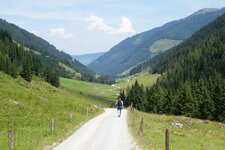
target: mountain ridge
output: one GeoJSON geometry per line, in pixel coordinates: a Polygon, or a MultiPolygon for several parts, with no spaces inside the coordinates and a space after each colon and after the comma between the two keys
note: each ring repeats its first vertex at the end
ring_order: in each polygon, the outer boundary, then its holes
{"type": "Polygon", "coordinates": [[[149,51],[149,47],[153,44],[159,40],[165,39],[174,40],[184,40],[191,36],[195,32],[199,30],[202,27],[214,20],[224,12],[225,12],[225,8],[222,8],[215,11],[197,15],[195,13],[179,20],[172,21],[163,25],[163,26],[152,29],[135,35],[131,37],[129,37],[122,41],[118,44],[113,47],[107,52],[92,63],[88,65],[88,68],[94,70],[99,74],[116,75],[139,63],[144,61],[155,56],[149,51]]]}

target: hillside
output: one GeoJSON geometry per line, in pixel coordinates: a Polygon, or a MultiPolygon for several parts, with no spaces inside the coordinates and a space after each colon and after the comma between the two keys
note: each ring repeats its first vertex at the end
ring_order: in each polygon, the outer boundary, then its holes
{"type": "MultiPolygon", "coordinates": [[[[25,81],[21,77],[13,78],[2,72],[0,72],[0,145],[0,149],[4,150],[8,149],[8,130],[15,130],[15,150],[41,150],[48,145],[51,145],[56,142],[59,142],[71,134],[80,127],[83,123],[101,113],[101,109],[97,108],[97,105],[108,106],[112,103],[108,101],[102,100],[98,97],[92,96],[87,96],[80,94],[80,91],[73,90],[73,91],[66,90],[64,87],[56,88],[43,81],[43,80],[37,77],[33,77],[34,79],[30,82],[25,81]],[[51,133],[50,123],[53,118],[55,121],[55,127],[54,134],[51,133]],[[72,122],[70,122],[70,113],[73,113],[73,117],[72,122]],[[87,107],[89,107],[89,115],[86,114],[87,107]]],[[[64,85],[63,81],[60,82],[64,85]]]]}
{"type": "Polygon", "coordinates": [[[129,86],[130,87],[134,84],[137,79],[138,83],[143,84],[144,87],[150,87],[155,84],[157,80],[160,76],[160,74],[152,74],[146,71],[144,71],[137,75],[134,75],[122,78],[118,78],[116,81],[116,82],[115,86],[120,88],[122,90],[127,90],[125,89],[129,86]]]}
{"type": "Polygon", "coordinates": [[[88,65],[89,64],[104,54],[104,52],[100,52],[100,53],[87,54],[79,55],[72,55],[73,59],[75,59],[79,61],[81,63],[85,65],[88,65]]]}
{"type": "Polygon", "coordinates": [[[225,45],[225,14],[224,14],[208,25],[197,32],[190,38],[185,41],[181,44],[165,52],[160,54],[153,59],[151,64],[152,72],[162,74],[162,76],[153,87],[144,91],[144,93],[142,88],[142,94],[146,94],[146,99],[141,100],[140,99],[144,96],[138,94],[140,87],[137,82],[128,93],[128,103],[137,103],[137,99],[138,97],[140,101],[138,103],[143,104],[137,109],[140,109],[155,113],[162,113],[188,116],[197,118],[215,120],[225,122],[225,72],[224,68],[225,64],[225,53],[224,49],[225,45]],[[131,97],[134,92],[137,96],[138,95],[135,99],[131,97]]]}
{"type": "Polygon", "coordinates": [[[64,78],[60,78],[61,86],[62,86],[68,90],[74,92],[80,93],[81,95],[95,97],[100,100],[106,101],[107,102],[111,102],[117,98],[117,93],[118,95],[119,91],[117,88],[110,85],[106,85],[102,84],[87,82],[83,81],[75,80],[64,78]]]}
{"type": "Polygon", "coordinates": [[[155,47],[153,52],[152,50],[152,46],[158,43],[163,40],[169,40],[169,41],[173,40],[173,46],[186,39],[201,28],[209,23],[225,12],[225,8],[221,9],[204,9],[197,12],[183,19],[178,20],[170,22],[160,27],[144,32],[128,38],[121,42],[117,45],[112,48],[106,53],[87,66],[91,69],[95,71],[100,74],[116,75],[128,69],[133,66],[150,58],[151,58],[159,53],[156,52],[160,52],[171,47],[171,43],[165,42],[164,43],[168,44],[168,48],[164,46],[159,46],[163,49],[157,49],[155,54],[155,47]]]}
{"type": "Polygon", "coordinates": [[[60,67],[60,63],[62,63],[73,69],[73,70],[82,74],[85,74],[85,78],[89,75],[94,74],[83,65],[76,60],[73,60],[71,56],[68,54],[55,48],[55,47],[45,40],[21,28],[15,25],[4,20],[0,19],[0,29],[9,32],[12,37],[12,39],[18,43],[18,44],[23,46],[30,50],[34,51],[39,55],[41,63],[46,67],[49,67],[57,71],[60,75],[60,76],[67,77],[71,77],[71,74],[65,70],[61,65],[60,67]]]}

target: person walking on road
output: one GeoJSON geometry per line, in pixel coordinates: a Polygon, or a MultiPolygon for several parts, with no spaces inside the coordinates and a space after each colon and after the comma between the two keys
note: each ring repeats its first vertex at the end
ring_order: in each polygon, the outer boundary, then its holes
{"type": "Polygon", "coordinates": [[[123,108],[123,101],[122,101],[120,96],[119,95],[118,99],[115,104],[117,108],[118,116],[119,118],[121,115],[121,111],[123,108]]]}

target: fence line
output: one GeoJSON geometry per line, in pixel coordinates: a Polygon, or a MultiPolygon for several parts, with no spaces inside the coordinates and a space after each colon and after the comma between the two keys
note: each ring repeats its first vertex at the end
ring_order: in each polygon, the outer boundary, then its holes
{"type": "MultiPolygon", "coordinates": [[[[30,148],[36,144],[38,145],[44,139],[40,139],[40,141],[35,140],[35,139],[39,139],[35,136],[37,136],[41,138],[50,137],[56,134],[59,129],[60,128],[60,131],[64,131],[60,127],[61,123],[62,124],[69,124],[70,122],[71,127],[75,127],[71,124],[75,122],[75,116],[74,112],[70,111],[64,114],[63,114],[62,118],[58,118],[53,116],[51,117],[43,115],[43,118],[41,118],[42,122],[37,122],[40,123],[40,127],[36,128],[32,126],[28,125],[26,121],[24,122],[21,121],[20,124],[21,128],[17,128],[17,123],[13,124],[11,129],[5,129],[5,131],[0,131],[0,150],[3,149],[14,150],[21,147],[28,147],[30,148]],[[32,138],[34,135],[36,138],[32,138]]],[[[86,107],[81,107],[81,111],[79,110],[77,114],[82,116],[82,120],[85,120],[99,109],[94,107],[88,106],[86,104],[86,107]]],[[[15,119],[20,120],[24,119],[22,116],[21,119],[18,117],[15,119]]],[[[27,117],[34,117],[31,115],[27,117]]]]}
{"type": "Polygon", "coordinates": [[[142,134],[143,136],[143,129],[144,123],[144,119],[142,118],[140,123],[139,132],[138,130],[138,135],[142,134]]]}
{"type": "Polygon", "coordinates": [[[8,146],[9,150],[14,150],[15,138],[15,134],[14,130],[9,130],[8,133],[8,146]]]}
{"type": "Polygon", "coordinates": [[[169,139],[170,141],[169,134],[170,133],[169,129],[166,129],[165,136],[165,150],[169,150],[169,139]]]}
{"type": "Polygon", "coordinates": [[[74,113],[70,112],[70,120],[71,124],[73,120],[73,114],[74,113]]]}
{"type": "Polygon", "coordinates": [[[87,117],[89,112],[88,110],[88,106],[87,108],[87,117]]]}
{"type": "Polygon", "coordinates": [[[55,129],[55,122],[53,118],[51,121],[51,134],[53,134],[55,129]]]}
{"type": "MultiPolygon", "coordinates": [[[[165,150],[169,150],[170,148],[170,133],[174,133],[175,132],[168,130],[170,129],[166,129],[165,132],[165,150]]],[[[144,135],[144,126],[151,128],[152,127],[147,124],[144,124],[144,118],[141,118],[140,124],[137,134],[140,135],[144,135]]],[[[136,111],[136,109],[132,107],[132,104],[130,108],[131,112],[131,114],[132,120],[131,118],[132,122],[132,126],[135,126],[135,122],[132,121],[135,121],[136,115],[138,111],[137,109],[136,111]]]]}

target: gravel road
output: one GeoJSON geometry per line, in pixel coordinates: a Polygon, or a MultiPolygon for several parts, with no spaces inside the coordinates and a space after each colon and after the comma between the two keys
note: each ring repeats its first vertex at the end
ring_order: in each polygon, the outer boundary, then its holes
{"type": "Polygon", "coordinates": [[[104,113],[98,116],[84,124],[83,126],[67,139],[63,142],[54,148],[52,149],[55,150],[134,150],[138,149],[137,145],[134,142],[131,136],[128,131],[128,128],[126,120],[127,118],[127,112],[126,110],[122,110],[122,115],[119,119],[117,116],[117,113],[115,109],[110,109],[106,108],[104,113]]]}

